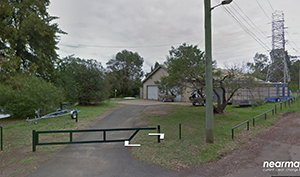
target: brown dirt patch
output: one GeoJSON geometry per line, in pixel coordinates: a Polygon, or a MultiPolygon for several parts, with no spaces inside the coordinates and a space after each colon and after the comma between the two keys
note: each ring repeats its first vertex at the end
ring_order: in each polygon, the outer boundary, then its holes
{"type": "Polygon", "coordinates": [[[165,115],[169,115],[171,110],[173,109],[173,107],[169,105],[156,105],[154,106],[149,106],[144,109],[142,113],[143,116],[143,114],[146,115],[161,115],[161,116],[165,115]]]}
{"type": "Polygon", "coordinates": [[[139,116],[136,121],[135,127],[141,127],[148,126],[146,125],[150,122],[144,119],[144,117],[148,115],[152,115],[163,116],[168,115],[170,114],[173,107],[169,105],[153,105],[151,106],[147,106],[139,116]]]}
{"type": "MultiPolygon", "coordinates": [[[[256,177],[264,176],[281,175],[285,173],[279,173],[275,171],[271,172],[263,172],[262,165],[264,161],[277,160],[287,160],[292,159],[293,154],[290,154],[289,150],[293,147],[300,147],[300,114],[295,112],[283,114],[281,119],[275,124],[264,131],[256,135],[247,143],[243,146],[232,153],[224,156],[218,161],[202,165],[196,168],[192,169],[186,171],[186,176],[191,175],[208,176],[206,177],[215,176],[224,176],[228,177],[241,176],[258,176],[256,177]]],[[[294,175],[299,175],[298,173],[294,173],[294,175]]]]}

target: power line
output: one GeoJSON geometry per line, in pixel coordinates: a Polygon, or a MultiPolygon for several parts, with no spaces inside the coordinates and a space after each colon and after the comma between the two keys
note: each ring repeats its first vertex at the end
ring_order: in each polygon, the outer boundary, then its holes
{"type": "MultiPolygon", "coordinates": [[[[256,34],[255,34],[247,28],[247,26],[238,18],[234,14],[230,9],[231,8],[226,8],[222,6],[225,11],[232,17],[243,30],[247,33],[257,42],[264,48],[267,50],[269,50],[268,46],[257,37],[256,34]]],[[[246,21],[248,20],[246,20],[242,17],[246,23],[248,23],[249,26],[252,26],[246,21]]],[[[240,7],[237,5],[240,10],[242,11],[240,7]]],[[[247,18],[251,21],[251,20],[248,16],[247,18]]],[[[252,22],[254,25],[254,26],[256,25],[252,22]]],[[[263,37],[264,39],[266,38],[264,37],[263,37]]],[[[244,11],[243,13],[245,14],[244,11]]],[[[239,15],[241,16],[240,13],[239,15]]],[[[216,1],[218,0],[214,0],[216,1]]]]}
{"type": "MultiPolygon", "coordinates": [[[[60,44],[60,45],[72,48],[83,48],[87,47],[102,48],[153,48],[164,47],[168,46],[181,45],[183,43],[188,43],[199,39],[192,39],[194,40],[189,40],[181,43],[173,44],[162,44],[143,46],[120,46],[110,45],[112,46],[104,45],[97,45],[81,44],[76,45],[64,44],[60,44]]],[[[201,43],[203,40],[200,42],[201,43]]]]}
{"type": "Polygon", "coordinates": [[[244,16],[249,20],[247,21],[236,9],[232,6],[234,10],[236,10],[236,11],[242,18],[252,29],[257,31],[261,36],[267,43],[271,43],[268,41],[267,40],[267,35],[256,25],[240,7],[238,4],[234,3],[234,5],[236,5],[240,11],[244,14],[244,16]],[[250,24],[248,23],[250,22],[247,22],[249,21],[252,23],[250,24]],[[262,32],[262,36],[261,34],[262,32]]]}
{"type": "Polygon", "coordinates": [[[203,42],[205,40],[203,39],[198,43],[196,44],[197,46],[203,42]]]}
{"type": "Polygon", "coordinates": [[[240,20],[235,16],[231,10],[225,7],[223,7],[223,8],[227,14],[229,14],[230,17],[234,19],[241,28],[247,33],[259,44],[266,50],[268,51],[270,49],[267,47],[268,46],[264,44],[254,33],[247,28],[245,24],[240,21],[242,20],[240,20]]]}
{"type": "MultiPolygon", "coordinates": [[[[214,52],[214,58],[220,58],[229,59],[235,57],[245,58],[252,59],[255,54],[256,53],[260,53],[269,54],[269,53],[262,51],[258,51],[254,53],[249,50],[238,51],[233,53],[225,53],[229,51],[223,51],[221,50],[217,52],[214,52]],[[225,55],[226,57],[223,56],[225,55]],[[249,57],[250,56],[252,57],[249,57]]],[[[252,48],[255,49],[257,48],[252,48]]]]}
{"type": "Polygon", "coordinates": [[[256,0],[257,3],[266,16],[269,20],[271,20],[268,15],[267,15],[265,11],[259,2],[256,0]]]}
{"type": "Polygon", "coordinates": [[[295,48],[293,46],[293,48],[297,53],[298,51],[299,53],[300,49],[297,45],[292,39],[289,33],[288,32],[287,30],[286,33],[287,33],[289,37],[291,42],[294,44],[295,48]],[[296,48],[298,49],[295,49],[296,48]]]}
{"type": "Polygon", "coordinates": [[[270,8],[271,6],[272,11],[275,11],[269,0],[268,1],[270,8]]]}

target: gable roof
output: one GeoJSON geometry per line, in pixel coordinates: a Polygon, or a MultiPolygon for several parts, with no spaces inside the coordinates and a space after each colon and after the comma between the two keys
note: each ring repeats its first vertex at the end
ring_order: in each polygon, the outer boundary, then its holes
{"type": "Polygon", "coordinates": [[[152,71],[142,82],[143,83],[144,83],[152,76],[160,69],[162,69],[160,68],[164,69],[166,72],[167,70],[166,66],[162,65],[160,65],[152,71]]]}
{"type": "MultiPolygon", "coordinates": [[[[168,71],[167,66],[163,65],[160,65],[152,71],[146,78],[142,80],[142,83],[144,83],[160,69],[165,69],[163,70],[168,71]]],[[[226,69],[217,68],[213,71],[216,72],[220,71],[222,74],[226,75],[227,72],[228,74],[228,70],[226,69]]],[[[250,76],[246,76],[242,73],[237,73],[237,77],[240,78],[247,78],[250,76]]],[[[265,82],[259,79],[254,77],[254,80],[262,83],[265,82]]]]}

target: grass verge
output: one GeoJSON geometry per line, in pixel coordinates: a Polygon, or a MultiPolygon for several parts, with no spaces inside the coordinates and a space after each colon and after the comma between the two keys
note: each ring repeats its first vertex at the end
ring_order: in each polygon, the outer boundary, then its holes
{"type": "MultiPolygon", "coordinates": [[[[90,128],[107,114],[118,107],[117,103],[108,102],[99,105],[91,106],[75,106],[71,108],[78,108],[82,111],[78,115],[78,123],[75,122],[75,119],[71,119],[71,115],[65,116],[38,120],[38,125],[33,122],[26,122],[26,118],[14,118],[0,119],[0,124],[3,128],[3,133],[4,137],[3,144],[3,151],[0,151],[0,176],[23,176],[36,169],[52,157],[64,147],[64,145],[44,146],[37,146],[37,152],[32,152],[32,130],[52,130],[75,129],[83,129],[90,128]]],[[[51,141],[58,141],[65,140],[66,136],[59,136],[56,134],[53,135],[42,137],[51,141]]]]}
{"type": "Polygon", "coordinates": [[[141,115],[139,122],[143,122],[150,126],[156,126],[159,124],[161,127],[161,132],[165,133],[165,139],[160,142],[162,143],[157,143],[157,139],[151,136],[147,136],[148,132],[139,133],[132,141],[132,143],[140,143],[141,147],[131,149],[133,156],[138,159],[150,164],[159,165],[169,169],[180,171],[184,169],[197,166],[201,164],[217,160],[224,155],[231,152],[244,144],[252,137],[256,134],[264,130],[271,125],[272,125],[280,118],[279,114],[280,114],[297,110],[297,102],[290,106],[282,104],[282,111],[277,104],[277,115],[272,115],[272,112],[268,112],[266,121],[263,116],[256,119],[256,127],[252,128],[252,118],[261,113],[275,107],[275,103],[269,103],[255,108],[249,107],[241,108],[234,106],[228,106],[224,115],[214,115],[214,144],[209,144],[205,143],[206,124],[205,123],[205,107],[180,106],[176,105],[168,106],[168,109],[162,108],[164,110],[168,110],[168,113],[160,114],[150,114],[145,113],[141,115]],[[246,120],[250,120],[250,131],[246,131],[246,125],[235,129],[235,140],[231,140],[231,131],[232,127],[246,120]],[[179,123],[181,123],[182,129],[181,139],[179,139],[179,123]]]}

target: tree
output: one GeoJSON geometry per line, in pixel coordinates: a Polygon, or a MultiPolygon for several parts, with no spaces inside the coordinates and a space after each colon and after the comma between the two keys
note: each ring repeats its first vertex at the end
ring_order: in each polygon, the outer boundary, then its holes
{"type": "Polygon", "coordinates": [[[156,61],[154,65],[155,66],[151,66],[151,71],[150,72],[145,74],[146,79],[154,70],[160,66],[160,64],[156,61]]]}
{"type": "Polygon", "coordinates": [[[290,74],[291,78],[291,81],[295,82],[299,82],[299,74],[300,64],[300,60],[296,59],[299,57],[295,56],[291,56],[289,57],[294,59],[291,61],[291,65],[289,69],[290,74]]]}
{"type": "Polygon", "coordinates": [[[81,105],[89,105],[93,103],[101,102],[108,98],[109,94],[109,87],[108,83],[105,79],[105,71],[101,64],[95,60],[85,60],[71,56],[68,56],[61,60],[57,68],[57,75],[55,81],[56,85],[64,90],[66,94],[67,100],[71,102],[77,102],[81,105]]]}
{"type": "Polygon", "coordinates": [[[52,109],[56,109],[60,101],[64,98],[61,90],[56,88],[51,82],[46,82],[52,80],[55,70],[54,66],[57,61],[58,57],[56,52],[58,40],[57,34],[66,34],[59,29],[57,24],[51,22],[56,18],[49,15],[47,11],[47,6],[49,6],[49,0],[41,0],[37,1],[27,0],[1,0],[0,7],[0,82],[1,96],[0,106],[11,111],[16,116],[25,116],[34,114],[34,109],[41,108],[41,113],[45,113],[52,109]]]}
{"type": "Polygon", "coordinates": [[[247,63],[247,67],[249,68],[252,75],[257,78],[262,80],[266,80],[268,69],[268,62],[269,60],[267,56],[263,54],[256,53],[253,59],[254,61],[254,63],[249,62],[247,63]]]}
{"type": "Polygon", "coordinates": [[[53,84],[46,81],[41,78],[34,76],[22,73],[18,73],[8,80],[4,82],[0,82],[0,108],[2,108],[13,114],[14,117],[23,118],[32,117],[37,109],[41,109],[41,115],[51,112],[55,110],[60,106],[60,102],[64,100],[64,96],[62,90],[55,87],[53,84]]]}
{"type": "Polygon", "coordinates": [[[16,75],[18,73],[20,73],[19,68],[20,64],[21,66],[21,61],[19,57],[14,56],[14,51],[9,49],[4,49],[3,52],[4,50],[6,54],[2,53],[2,56],[0,53],[0,82],[4,82],[8,80],[12,77],[16,75]]]}
{"type": "Polygon", "coordinates": [[[113,88],[118,90],[118,95],[127,96],[133,96],[137,95],[142,84],[141,81],[143,74],[142,68],[144,60],[138,53],[134,53],[130,51],[124,50],[121,52],[117,53],[117,55],[112,59],[111,59],[106,63],[108,71],[107,75],[109,80],[112,87],[113,88]]]}
{"type": "MultiPolygon", "coordinates": [[[[167,66],[169,75],[161,78],[161,84],[166,86],[169,89],[174,88],[172,89],[180,95],[184,90],[188,88],[197,90],[201,97],[204,95],[203,92],[205,84],[205,79],[204,75],[205,71],[205,57],[204,52],[201,51],[195,46],[184,44],[176,48],[172,46],[169,52],[169,56],[167,56],[167,60],[165,63],[167,66]]],[[[214,66],[215,68],[215,63],[214,66]]]]}
{"type": "MultiPolygon", "coordinates": [[[[172,90],[180,94],[187,88],[197,91],[200,96],[205,100],[205,95],[204,91],[205,85],[205,54],[195,46],[191,45],[188,45],[184,43],[177,48],[171,47],[169,54],[165,63],[167,66],[169,75],[162,78],[159,84],[163,85],[172,90]]],[[[238,70],[237,68],[233,68],[230,70],[224,70],[216,69],[216,63],[214,60],[213,65],[213,84],[214,86],[213,91],[217,98],[217,104],[213,106],[214,113],[222,114],[226,107],[228,102],[233,96],[236,91],[240,88],[243,83],[240,79],[236,79],[238,70]],[[222,93],[221,95],[219,91],[221,89],[222,93]]]]}
{"type": "Polygon", "coordinates": [[[54,71],[55,71],[54,66],[58,57],[56,52],[58,40],[57,34],[66,34],[58,28],[58,24],[51,22],[56,18],[49,15],[47,11],[47,7],[51,1],[47,0],[31,1],[33,0],[2,0],[0,7],[0,19],[1,17],[0,25],[0,55],[3,57],[17,57],[21,64],[18,66],[18,70],[35,72],[36,75],[50,81],[54,71]]]}

